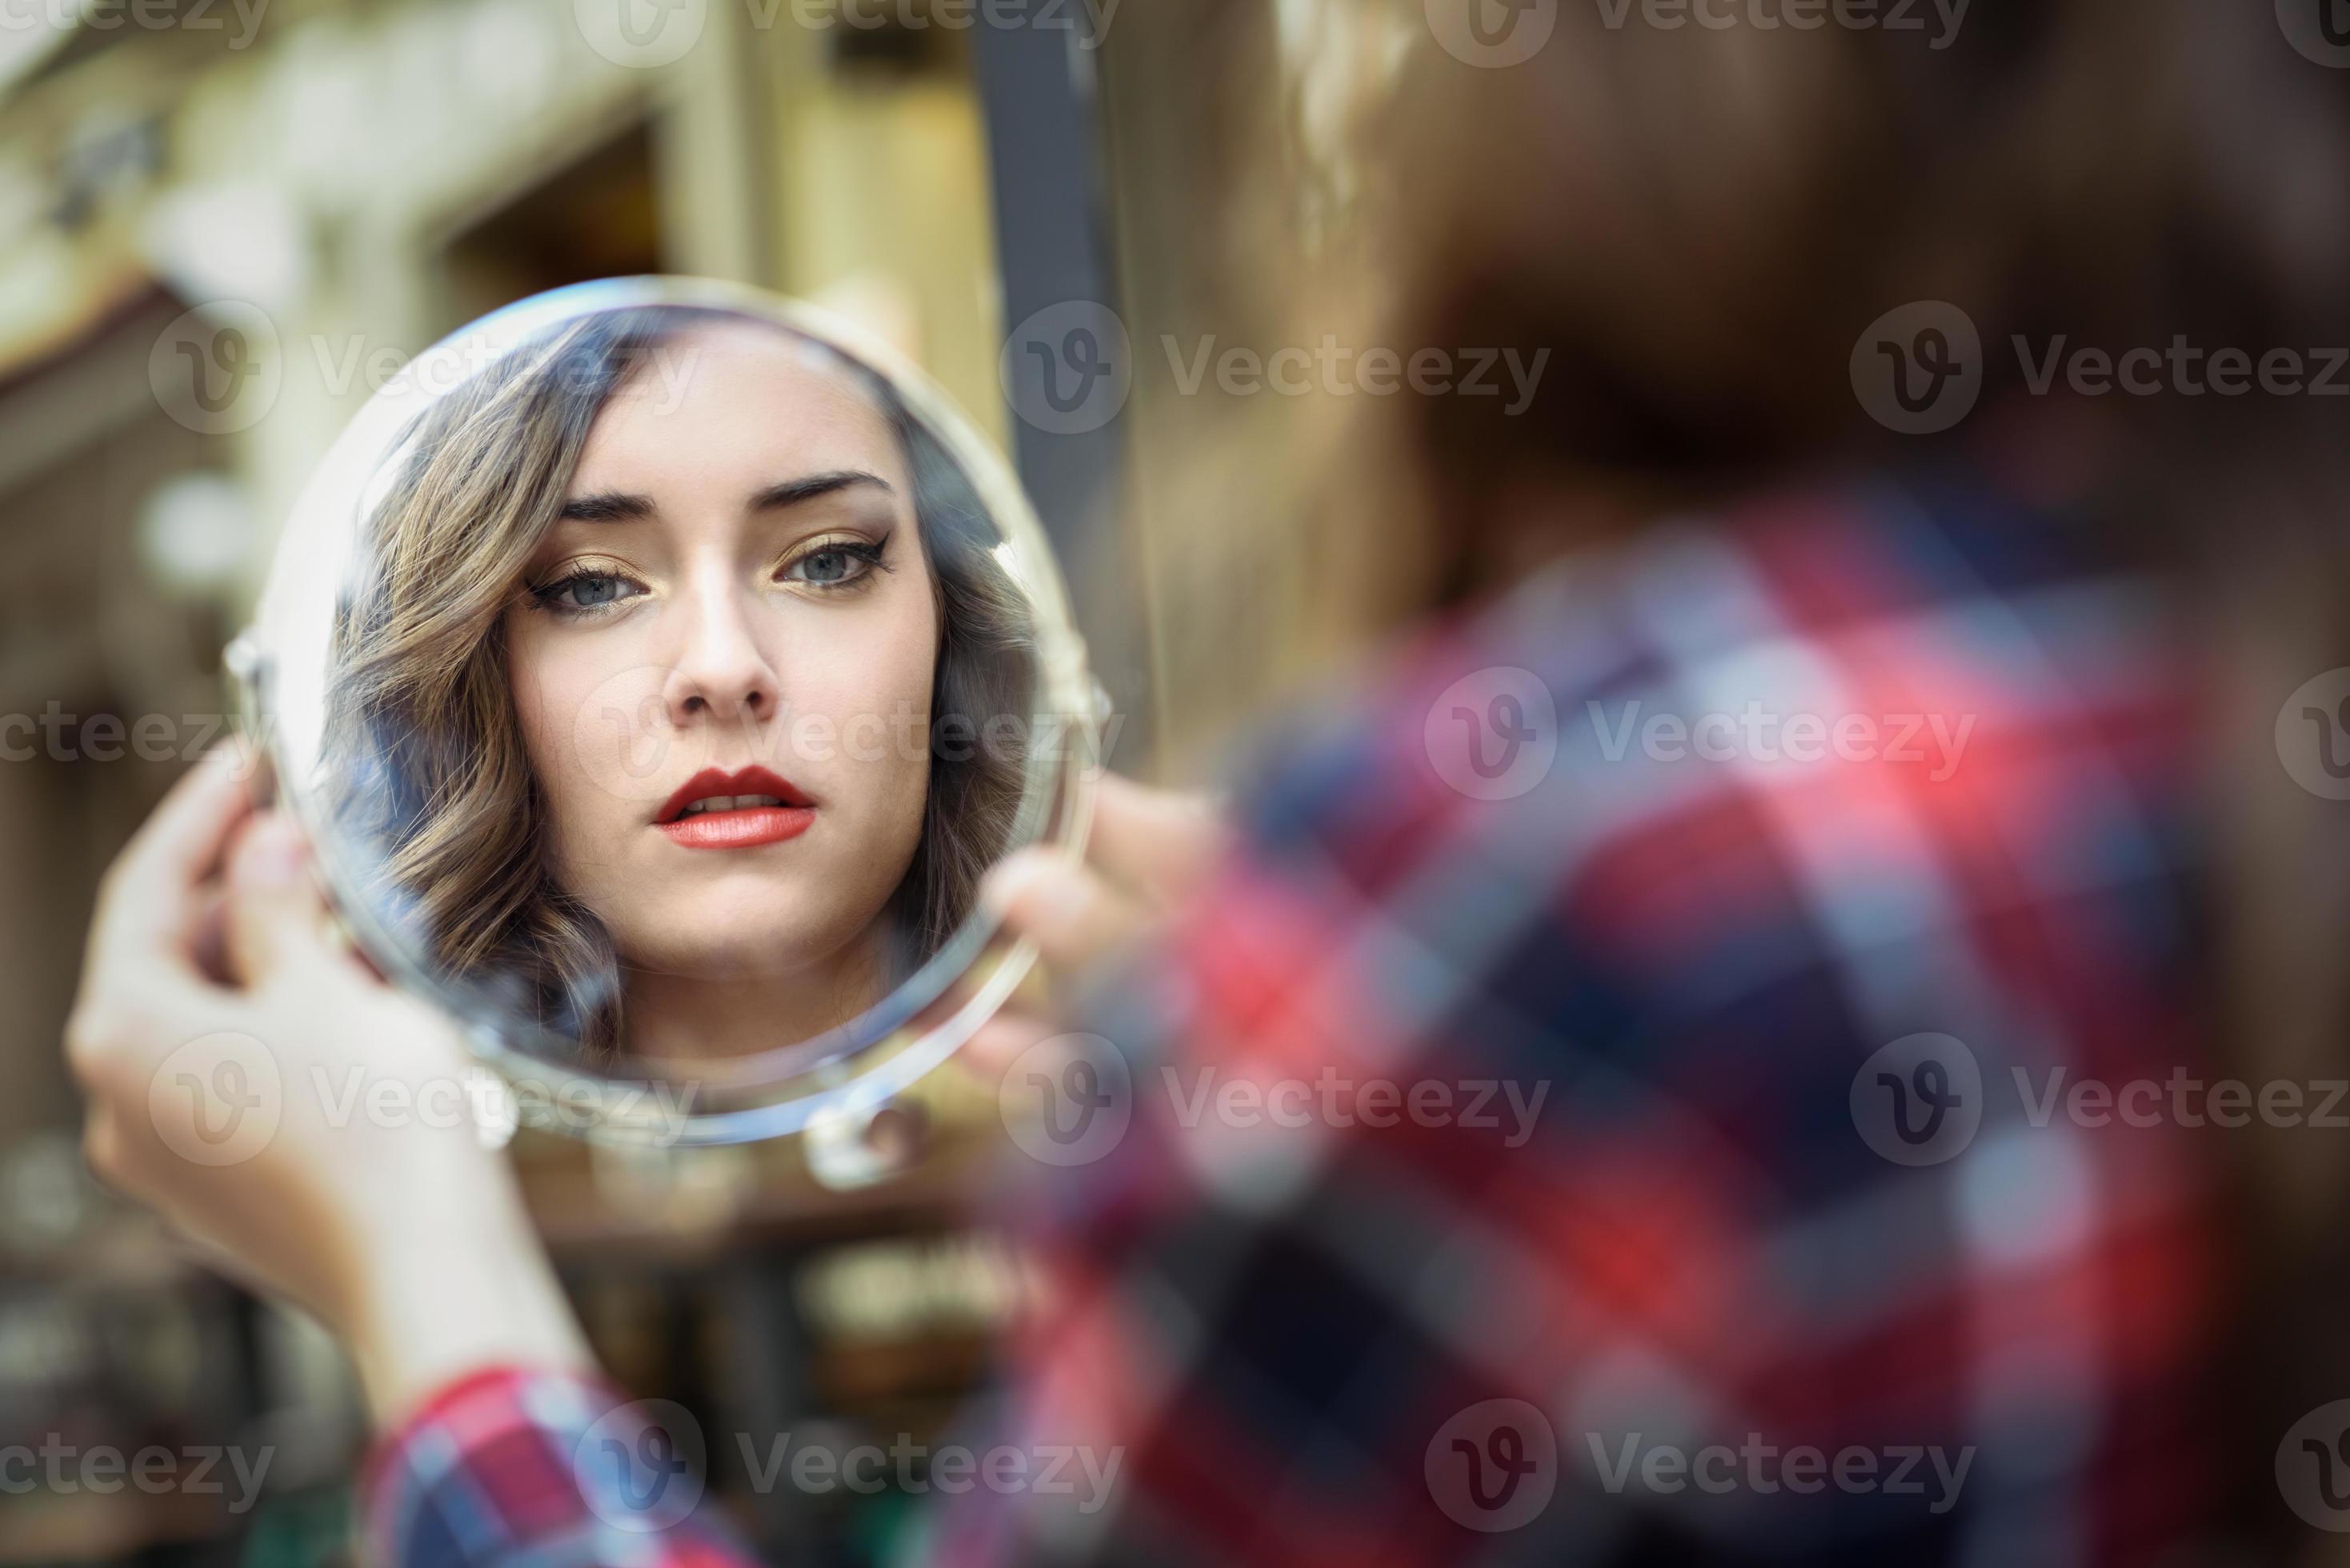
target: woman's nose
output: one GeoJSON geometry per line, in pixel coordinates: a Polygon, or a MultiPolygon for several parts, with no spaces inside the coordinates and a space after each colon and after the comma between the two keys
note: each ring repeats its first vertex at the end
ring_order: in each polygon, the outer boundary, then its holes
{"type": "Polygon", "coordinates": [[[779,706],[777,676],[763,652],[754,618],[758,608],[733,585],[712,583],[686,593],[681,607],[686,622],[677,659],[664,684],[663,694],[671,723],[682,725],[700,718],[763,719],[772,717],[779,706]]]}

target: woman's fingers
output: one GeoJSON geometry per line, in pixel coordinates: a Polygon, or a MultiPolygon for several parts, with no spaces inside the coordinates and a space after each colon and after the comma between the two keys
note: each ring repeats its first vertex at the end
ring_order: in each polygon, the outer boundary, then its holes
{"type": "Polygon", "coordinates": [[[1142,903],[1086,866],[1075,864],[1049,851],[1032,848],[1014,852],[991,871],[982,888],[983,900],[999,911],[1013,932],[1034,941],[1048,962],[1064,966],[1081,965],[1140,936],[1149,925],[1152,914],[1142,903]]]}
{"type": "Polygon", "coordinates": [[[114,1191],[120,1191],[122,1158],[121,1137],[110,1112],[101,1104],[91,1107],[85,1119],[83,1147],[86,1164],[101,1185],[114,1191]]]}
{"type": "Polygon", "coordinates": [[[1015,933],[1034,940],[1049,963],[1079,966],[1133,941],[1198,885],[1228,849],[1231,833],[1217,805],[1204,797],[1153,790],[1107,774],[1099,781],[1092,831],[1083,866],[1038,847],[1016,851],[996,867],[983,884],[983,898],[1015,933]]]}
{"type": "Polygon", "coordinates": [[[224,846],[253,809],[246,751],[239,745],[217,748],[204,756],[173,788],[117,859],[104,883],[91,941],[92,970],[101,959],[162,964],[183,971],[192,968],[192,949],[201,919],[196,888],[220,864],[224,846]]]}
{"type": "Polygon", "coordinates": [[[328,960],[334,951],[326,936],[327,909],[309,871],[309,849],[298,826],[284,815],[272,813],[255,818],[235,846],[227,870],[224,909],[228,965],[232,979],[244,986],[259,986],[291,966],[328,960]]]}
{"type": "Polygon", "coordinates": [[[1231,831],[1222,808],[1207,796],[1152,789],[1107,773],[1099,780],[1087,858],[1113,879],[1162,908],[1177,903],[1195,888],[1230,847],[1231,831]]]}
{"type": "Polygon", "coordinates": [[[962,1050],[964,1063],[992,1086],[1030,1049],[1060,1033],[1054,1022],[1015,1006],[1006,1006],[980,1026],[962,1050]]]}

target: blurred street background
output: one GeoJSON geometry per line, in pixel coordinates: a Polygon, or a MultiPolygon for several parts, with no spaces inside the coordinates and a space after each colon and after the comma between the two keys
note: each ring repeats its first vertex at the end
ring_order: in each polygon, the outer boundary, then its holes
{"type": "MultiPolygon", "coordinates": [[[[1232,679],[1180,704],[1154,688],[1156,603],[1184,574],[1214,569],[1186,547],[1189,509],[1284,504],[1237,482],[1244,453],[1193,462],[1221,399],[1177,394],[1166,355],[1137,353],[1105,419],[1023,420],[1007,334],[1039,313],[1079,306],[1139,344],[1246,329],[1248,305],[1315,248],[1345,198],[1345,171],[1315,164],[1357,74],[1377,74],[1387,45],[1345,6],[1286,0],[1171,5],[1047,3],[993,12],[912,0],[0,0],[0,1562],[318,1563],[343,1560],[364,1424],[340,1356],[317,1329],[224,1283],[85,1173],[77,1100],[57,1054],[98,875],[182,765],[234,724],[220,670],[296,490],[347,418],[415,354],[489,309],[547,288],[597,276],[672,272],[746,281],[827,304],[898,342],[1013,452],[1063,557],[1098,670],[1121,711],[1118,763],[1141,767],[1172,737],[1212,736],[1273,678],[1233,641],[1232,679]],[[1262,136],[1203,138],[1207,93],[1247,97],[1262,136]],[[126,1455],[130,1474],[90,1473],[84,1455],[126,1455]]],[[[712,1429],[791,1432],[805,1446],[932,1431],[989,1376],[991,1342],[1019,1290],[1018,1271],[991,1236],[960,1230],[943,1200],[1003,1137],[993,1102],[947,1074],[925,1088],[935,1137],[914,1172],[878,1188],[820,1180],[799,1145],[644,1157],[525,1136],[519,1158],[601,1358],[624,1385],[704,1411],[712,1429]]],[[[780,1489],[733,1498],[734,1517],[764,1549],[802,1561],[864,1561],[887,1548],[905,1499],[780,1489]]],[[[1288,407],[1258,407],[1250,441],[1283,442],[1288,407]]],[[[730,1497],[740,1466],[718,1454],[712,1484],[730,1497]]]]}

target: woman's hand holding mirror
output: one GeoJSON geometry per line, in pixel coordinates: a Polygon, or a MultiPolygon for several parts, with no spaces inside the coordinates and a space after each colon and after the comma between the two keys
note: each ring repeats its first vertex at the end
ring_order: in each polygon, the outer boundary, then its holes
{"type": "MultiPolygon", "coordinates": [[[[1015,852],[990,873],[981,891],[983,901],[999,914],[1007,931],[1034,942],[1056,981],[1066,980],[1151,940],[1230,853],[1233,835],[1219,802],[1201,794],[1154,789],[1110,774],[1100,778],[1092,826],[1082,862],[1035,848],[1015,852]]],[[[1055,1037],[1068,1023],[1048,1002],[1005,1007],[980,1029],[969,1048],[973,1069],[998,1077],[1027,1052],[1055,1037]]]]}
{"type": "Polygon", "coordinates": [[[88,1099],[84,1145],[92,1168],[109,1185],[161,1214],[228,1272],[306,1306],[350,1344],[372,1404],[387,1414],[466,1367],[506,1357],[538,1365],[587,1365],[585,1347],[531,1231],[509,1168],[479,1137],[469,1096],[481,1074],[443,1014],[386,984],[336,940],[297,826],[255,809],[249,759],[227,750],[206,758],[174,790],[107,877],[68,1039],[68,1057],[88,1099]]]}

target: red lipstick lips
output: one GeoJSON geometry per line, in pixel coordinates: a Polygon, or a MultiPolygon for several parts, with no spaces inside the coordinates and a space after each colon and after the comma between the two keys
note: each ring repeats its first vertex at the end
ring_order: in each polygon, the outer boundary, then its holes
{"type": "Polygon", "coordinates": [[[754,766],[730,773],[709,767],[692,777],[663,804],[653,825],[681,847],[739,850],[781,842],[801,836],[812,825],[816,807],[787,780],[763,767],[754,766]]]}

